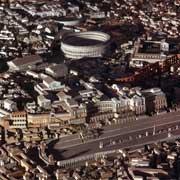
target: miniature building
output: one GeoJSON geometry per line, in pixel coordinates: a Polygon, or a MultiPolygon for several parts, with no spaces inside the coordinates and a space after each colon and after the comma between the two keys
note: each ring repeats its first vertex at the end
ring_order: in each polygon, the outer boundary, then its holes
{"type": "Polygon", "coordinates": [[[130,99],[129,101],[130,107],[130,109],[138,115],[139,114],[144,114],[146,112],[146,108],[145,97],[141,96],[140,96],[136,94],[137,95],[133,95],[130,99]]]}
{"type": "Polygon", "coordinates": [[[51,108],[51,100],[46,98],[45,96],[41,95],[40,94],[37,98],[38,105],[43,108],[46,109],[47,109],[51,108]]]}
{"type": "Polygon", "coordinates": [[[154,88],[150,89],[142,91],[143,95],[145,96],[146,102],[146,106],[147,112],[159,112],[160,110],[164,110],[167,106],[167,102],[165,93],[164,92],[163,93],[161,89],[157,88],[154,88]]]}
{"type": "Polygon", "coordinates": [[[23,71],[27,70],[27,69],[32,67],[38,63],[42,63],[43,60],[42,59],[39,55],[29,55],[31,56],[26,56],[22,58],[16,58],[15,60],[11,61],[8,62],[9,69],[13,71],[23,71]]]}
{"type": "Polygon", "coordinates": [[[48,114],[28,114],[27,116],[28,126],[31,127],[31,126],[34,127],[40,127],[47,126],[50,122],[51,124],[51,120],[49,112],[48,114]]]}
{"type": "Polygon", "coordinates": [[[20,128],[18,129],[26,128],[27,126],[27,117],[26,112],[14,112],[10,114],[10,128],[20,128]]]}
{"type": "Polygon", "coordinates": [[[32,113],[34,112],[34,114],[37,107],[36,103],[34,102],[36,101],[34,101],[30,103],[26,103],[26,111],[32,113]]]}
{"type": "Polygon", "coordinates": [[[138,180],[142,179],[143,180],[144,178],[149,179],[154,179],[152,180],[157,179],[155,180],[162,179],[169,179],[168,173],[165,171],[161,169],[157,169],[145,168],[139,168],[131,167],[133,168],[129,168],[129,172],[133,179],[137,179],[138,180]]]}
{"type": "Polygon", "coordinates": [[[67,99],[66,101],[65,99],[65,104],[64,108],[70,113],[71,117],[69,120],[70,123],[73,124],[81,124],[85,123],[85,119],[87,116],[87,109],[86,105],[82,104],[79,105],[74,99],[67,99]]]}
{"type": "Polygon", "coordinates": [[[137,39],[139,40],[135,42],[134,46],[134,50],[130,64],[132,66],[137,67],[141,67],[145,64],[148,63],[152,63],[164,61],[167,57],[178,53],[178,45],[175,43],[169,43],[164,40],[159,41],[147,40],[137,39]]]}
{"type": "Polygon", "coordinates": [[[71,96],[66,94],[65,92],[61,91],[56,94],[60,101],[65,101],[67,99],[71,99],[71,96]]]}
{"type": "Polygon", "coordinates": [[[7,110],[13,112],[11,111],[16,111],[17,110],[17,106],[16,102],[15,102],[11,100],[8,99],[4,100],[4,108],[7,110]]]}
{"type": "Polygon", "coordinates": [[[125,99],[117,100],[119,99],[114,98],[113,99],[104,101],[101,101],[97,102],[98,111],[101,112],[115,112],[113,113],[125,111],[129,110],[128,105],[128,101],[125,99]]]}
{"type": "Polygon", "coordinates": [[[57,90],[62,88],[63,87],[65,86],[62,86],[60,82],[56,81],[52,78],[51,77],[47,77],[43,79],[43,86],[44,84],[47,88],[47,90],[57,90]]]}
{"type": "Polygon", "coordinates": [[[45,69],[45,72],[55,78],[63,77],[67,75],[68,73],[68,69],[66,65],[64,64],[54,64],[50,66],[45,69]]]}

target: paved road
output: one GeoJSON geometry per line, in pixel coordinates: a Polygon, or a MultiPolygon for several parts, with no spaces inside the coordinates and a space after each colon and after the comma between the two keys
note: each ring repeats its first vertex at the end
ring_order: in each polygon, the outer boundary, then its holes
{"type": "Polygon", "coordinates": [[[69,139],[65,141],[60,141],[54,146],[56,158],[61,159],[67,159],[76,157],[87,154],[119,148],[126,148],[149,143],[156,141],[162,140],[167,138],[168,134],[168,129],[172,131],[173,136],[180,135],[180,129],[179,131],[180,123],[180,111],[170,113],[143,119],[138,120],[127,125],[116,125],[104,128],[104,133],[97,139],[91,140],[87,142],[83,143],[77,139],[69,139]],[[154,124],[156,124],[156,135],[153,136],[154,124]],[[103,142],[104,147],[101,150],[99,147],[100,142],[103,142]]]}

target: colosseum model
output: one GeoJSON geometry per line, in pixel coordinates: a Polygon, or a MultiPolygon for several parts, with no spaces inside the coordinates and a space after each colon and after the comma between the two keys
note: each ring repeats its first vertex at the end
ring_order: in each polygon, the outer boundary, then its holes
{"type": "Polygon", "coordinates": [[[86,57],[101,57],[107,53],[110,42],[110,36],[107,34],[102,32],[96,31],[89,31],[87,32],[69,33],[62,38],[61,47],[62,52],[64,53],[65,57],[72,59],[80,59],[86,57]]]}

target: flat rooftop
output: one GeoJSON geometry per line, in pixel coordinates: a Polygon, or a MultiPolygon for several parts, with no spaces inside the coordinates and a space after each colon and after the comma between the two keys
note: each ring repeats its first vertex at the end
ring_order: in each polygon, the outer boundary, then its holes
{"type": "MultiPolygon", "coordinates": [[[[160,42],[156,41],[141,41],[139,48],[138,53],[142,53],[155,54],[160,54],[161,52],[161,42],[159,41],[160,42]]],[[[176,54],[178,53],[180,49],[180,45],[177,43],[167,42],[169,45],[169,52],[167,53],[172,54],[176,54]]]]}
{"type": "Polygon", "coordinates": [[[139,53],[146,53],[159,54],[161,51],[160,43],[150,42],[143,41],[140,45],[139,49],[139,53]]]}

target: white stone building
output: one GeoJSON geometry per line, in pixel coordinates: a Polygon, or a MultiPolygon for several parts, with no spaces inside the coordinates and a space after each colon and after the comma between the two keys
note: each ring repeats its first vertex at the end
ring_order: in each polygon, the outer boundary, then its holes
{"type": "Polygon", "coordinates": [[[50,109],[51,107],[51,100],[42,95],[39,95],[37,98],[38,105],[43,108],[46,109],[50,109]]]}
{"type": "Polygon", "coordinates": [[[51,91],[55,90],[58,90],[64,87],[61,83],[62,82],[57,81],[52,78],[48,76],[49,77],[44,78],[43,80],[43,84],[46,88],[46,90],[53,90],[51,91]]]}
{"type": "Polygon", "coordinates": [[[17,103],[11,100],[7,99],[5,100],[4,101],[4,109],[5,109],[12,112],[13,111],[17,111],[17,103]]]}

